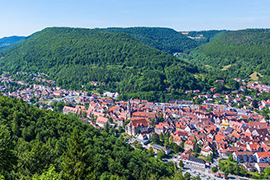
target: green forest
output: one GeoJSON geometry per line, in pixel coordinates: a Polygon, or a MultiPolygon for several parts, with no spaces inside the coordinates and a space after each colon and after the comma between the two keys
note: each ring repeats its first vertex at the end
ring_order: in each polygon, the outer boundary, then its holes
{"type": "Polygon", "coordinates": [[[196,40],[199,45],[206,43],[213,40],[217,37],[226,32],[228,31],[222,30],[206,30],[204,31],[189,31],[187,35],[186,33],[186,36],[197,37],[201,35],[204,37],[201,39],[196,40]]]}
{"type": "Polygon", "coordinates": [[[91,81],[105,82],[107,84],[103,88],[110,91],[117,91],[123,94],[123,99],[127,98],[142,98],[154,101],[163,101],[174,97],[179,98],[182,93],[186,90],[195,89],[205,89],[209,88],[207,82],[199,76],[195,77],[195,73],[201,73],[197,66],[192,65],[169,54],[148,46],[138,41],[128,34],[122,33],[114,33],[101,30],[97,30],[74,28],[47,28],[26,38],[2,53],[4,57],[0,62],[0,70],[12,72],[24,71],[31,72],[40,72],[48,74],[58,85],[64,88],[75,89],[82,89],[82,86],[88,88],[91,81]],[[165,88],[171,88],[174,92],[167,92],[165,88]]]}
{"type": "Polygon", "coordinates": [[[249,76],[255,72],[260,72],[263,76],[258,78],[264,82],[270,83],[270,64],[269,66],[270,55],[269,51],[270,47],[270,29],[246,29],[248,30],[231,31],[220,34],[211,41],[197,48],[190,53],[190,62],[202,65],[209,65],[214,68],[222,74],[226,74],[234,77],[245,78],[249,78],[249,76]]]}
{"type": "Polygon", "coordinates": [[[0,53],[4,57],[0,61],[0,72],[9,72],[13,74],[19,71],[46,73],[49,78],[56,81],[56,85],[67,89],[91,91],[96,89],[100,94],[104,90],[121,93],[120,99],[125,100],[132,98],[146,99],[150,101],[167,101],[171,99],[193,98],[185,95],[184,91],[197,89],[206,92],[212,87],[216,87],[218,93],[224,90],[234,90],[240,87],[232,78],[249,78],[251,74],[257,77],[260,81],[270,83],[270,69],[269,62],[270,56],[268,52],[270,43],[270,30],[264,29],[251,29],[236,31],[192,31],[187,35],[194,36],[203,35],[204,39],[198,40],[191,40],[181,33],[169,28],[150,28],[146,27],[126,28],[88,29],[78,28],[53,28],[44,29],[18,42],[0,53]],[[97,88],[91,85],[93,81],[106,84],[97,88]],[[222,85],[216,83],[217,78],[225,81],[222,85]],[[178,57],[171,56],[172,52],[180,52],[178,57]]]}
{"type": "Polygon", "coordinates": [[[9,47],[15,43],[25,38],[26,37],[20,36],[12,36],[10,37],[5,37],[0,39],[0,52],[9,47]]]}
{"type": "Polygon", "coordinates": [[[178,32],[172,29],[168,28],[164,28],[154,27],[155,28],[147,27],[134,27],[130,28],[111,28],[103,29],[104,31],[115,32],[121,32],[129,34],[137,40],[143,43],[144,44],[149,46],[160,50],[172,54],[176,52],[182,52],[186,53],[189,52],[200,44],[200,43],[188,38],[180,32],[178,32]]]}
{"type": "Polygon", "coordinates": [[[80,179],[100,179],[104,180],[111,179],[131,179],[175,179],[175,172],[179,180],[179,173],[173,163],[164,163],[156,158],[147,150],[135,149],[128,145],[120,135],[120,130],[109,128],[102,130],[98,130],[87,124],[81,121],[76,117],[65,115],[55,112],[42,110],[16,99],[0,96],[0,175],[1,179],[36,179],[34,180],[54,179],[58,180],[63,179],[71,180],[80,179]]]}

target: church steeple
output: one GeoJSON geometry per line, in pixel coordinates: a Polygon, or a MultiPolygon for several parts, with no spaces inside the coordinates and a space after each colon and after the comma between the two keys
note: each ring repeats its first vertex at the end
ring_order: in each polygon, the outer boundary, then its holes
{"type": "Polygon", "coordinates": [[[132,112],[131,107],[130,100],[129,98],[127,105],[127,113],[126,118],[127,120],[131,118],[131,110],[132,112]]]}

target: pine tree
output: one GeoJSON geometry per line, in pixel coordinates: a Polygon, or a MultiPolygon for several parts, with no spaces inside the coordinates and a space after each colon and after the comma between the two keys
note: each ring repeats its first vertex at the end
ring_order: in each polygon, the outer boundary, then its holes
{"type": "Polygon", "coordinates": [[[12,142],[12,137],[6,126],[1,125],[0,128],[0,174],[4,174],[9,171],[11,171],[16,162],[16,157],[13,151],[14,145],[13,140],[12,142]]]}
{"type": "Polygon", "coordinates": [[[65,179],[74,180],[78,180],[85,179],[85,178],[87,174],[87,165],[85,161],[87,158],[85,152],[85,146],[84,141],[82,137],[79,133],[78,129],[74,129],[68,144],[67,151],[64,155],[64,159],[62,165],[63,178],[65,179]]]}

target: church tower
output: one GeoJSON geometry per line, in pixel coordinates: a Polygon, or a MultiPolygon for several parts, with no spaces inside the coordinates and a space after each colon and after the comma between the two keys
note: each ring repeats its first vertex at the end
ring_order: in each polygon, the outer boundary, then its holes
{"type": "Polygon", "coordinates": [[[127,120],[131,118],[131,110],[132,112],[131,107],[130,100],[128,100],[127,107],[127,111],[126,118],[127,120]]]}

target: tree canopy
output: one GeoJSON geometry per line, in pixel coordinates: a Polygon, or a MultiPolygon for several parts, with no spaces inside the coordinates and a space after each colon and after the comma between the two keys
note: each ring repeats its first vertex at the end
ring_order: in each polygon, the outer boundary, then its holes
{"type": "Polygon", "coordinates": [[[42,110],[16,99],[0,96],[0,161],[0,177],[3,176],[7,179],[48,179],[52,178],[63,179],[104,179],[108,178],[123,179],[147,179],[151,177],[158,179],[164,177],[170,178],[175,172],[173,163],[164,163],[149,155],[148,151],[133,148],[117,135],[117,130],[103,131],[98,130],[74,117],[75,116],[64,115],[58,112],[46,111],[42,110]]]}

